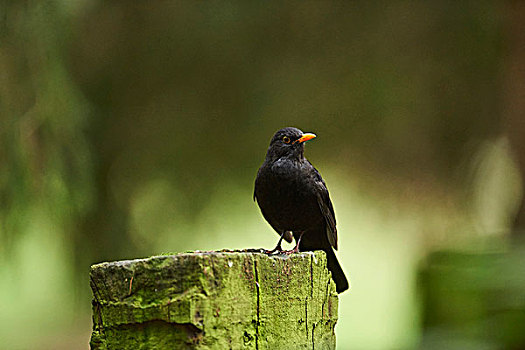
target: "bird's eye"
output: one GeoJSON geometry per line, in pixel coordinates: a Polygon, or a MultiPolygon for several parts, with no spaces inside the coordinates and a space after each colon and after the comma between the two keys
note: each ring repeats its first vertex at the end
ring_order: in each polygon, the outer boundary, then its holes
{"type": "Polygon", "coordinates": [[[289,144],[291,140],[288,136],[284,136],[283,139],[282,139],[284,143],[289,144]]]}

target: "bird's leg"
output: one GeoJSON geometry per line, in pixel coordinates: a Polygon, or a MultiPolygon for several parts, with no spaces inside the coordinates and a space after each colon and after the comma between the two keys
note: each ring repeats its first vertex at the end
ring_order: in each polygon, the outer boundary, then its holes
{"type": "Polygon", "coordinates": [[[276,247],[271,250],[266,250],[265,253],[268,254],[273,254],[275,252],[279,252],[279,253],[283,251],[281,247],[281,243],[283,239],[286,232],[287,231],[283,231],[283,232],[280,237],[276,246],[276,247]]]}
{"type": "Polygon", "coordinates": [[[304,230],[300,235],[295,246],[292,250],[284,251],[283,252],[283,253],[288,254],[299,253],[299,248],[300,242],[304,233],[304,230]]]}

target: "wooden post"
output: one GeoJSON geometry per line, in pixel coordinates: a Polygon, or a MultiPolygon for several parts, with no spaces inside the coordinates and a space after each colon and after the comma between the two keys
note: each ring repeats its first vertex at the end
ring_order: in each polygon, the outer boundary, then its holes
{"type": "Polygon", "coordinates": [[[326,266],[325,252],[317,251],[286,255],[268,255],[255,252],[196,252],[92,265],[90,277],[93,294],[93,331],[90,344],[92,349],[312,349],[335,349],[335,337],[334,330],[337,320],[338,300],[334,283],[326,266]]]}

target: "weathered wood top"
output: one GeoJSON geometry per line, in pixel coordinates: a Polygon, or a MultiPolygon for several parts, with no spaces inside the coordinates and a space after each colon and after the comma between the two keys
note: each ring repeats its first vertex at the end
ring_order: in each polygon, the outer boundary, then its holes
{"type": "Polygon", "coordinates": [[[338,302],[335,286],[326,267],[325,252],[307,252],[289,255],[269,255],[256,251],[234,251],[198,252],[156,256],[150,258],[101,263],[92,266],[90,277],[93,294],[93,317],[94,327],[91,342],[92,349],[182,348],[199,349],[256,349],[301,348],[334,349],[338,302]]]}

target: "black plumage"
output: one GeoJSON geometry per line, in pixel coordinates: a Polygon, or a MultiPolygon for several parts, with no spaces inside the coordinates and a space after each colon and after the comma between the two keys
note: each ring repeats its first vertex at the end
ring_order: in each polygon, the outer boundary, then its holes
{"type": "Polygon", "coordinates": [[[287,127],[276,132],[271,141],[264,161],[257,174],[255,185],[254,196],[264,217],[268,222],[281,237],[274,250],[282,251],[281,246],[282,238],[291,243],[293,235],[297,243],[293,251],[301,251],[324,250],[327,256],[328,267],[336,284],[336,289],[339,294],[349,288],[348,282],[333,250],[337,248],[337,234],[335,214],[326,185],[320,174],[304,156],[304,142],[315,137],[314,134],[304,133],[297,128],[287,127]]]}

